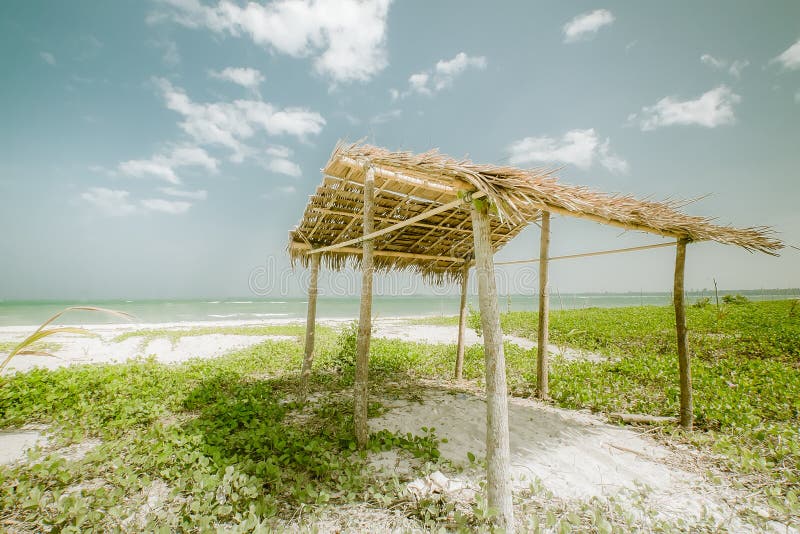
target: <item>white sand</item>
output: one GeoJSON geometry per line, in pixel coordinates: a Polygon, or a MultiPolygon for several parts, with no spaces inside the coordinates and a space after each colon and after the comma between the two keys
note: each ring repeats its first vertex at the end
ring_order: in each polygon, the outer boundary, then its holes
{"type": "MultiPolygon", "coordinates": [[[[612,497],[628,501],[640,492],[645,496],[645,505],[655,510],[656,517],[673,521],[684,518],[700,520],[707,514],[724,528],[733,531],[747,531],[727,502],[732,489],[712,485],[696,474],[674,467],[676,453],[630,429],[609,425],[591,414],[554,408],[534,400],[510,399],[509,416],[513,487],[518,491],[539,483],[558,499],[569,500],[612,497]]],[[[470,394],[421,389],[422,402],[389,400],[384,403],[390,410],[382,416],[369,421],[372,430],[387,429],[404,433],[422,434],[421,427],[433,427],[438,438],[448,440],[440,445],[442,456],[457,465],[469,467],[468,451],[480,459],[485,458],[486,409],[484,399],[470,394]]],[[[481,476],[482,470],[468,469],[475,476],[481,476]]],[[[647,518],[640,509],[638,515],[647,518]]]]}
{"type": "MultiPolygon", "coordinates": [[[[106,324],[81,326],[99,335],[95,338],[72,335],[60,335],[49,337],[46,341],[62,344],[61,348],[53,353],[57,357],[23,356],[14,358],[5,372],[26,371],[38,366],[51,369],[74,364],[123,362],[141,356],[154,356],[159,362],[170,363],[181,362],[191,358],[209,358],[218,356],[230,351],[247,347],[267,340],[294,339],[288,336],[256,336],[221,334],[181,337],[174,347],[167,338],[153,339],[143,347],[142,338],[133,337],[118,343],[113,342],[114,338],[123,333],[139,330],[185,330],[197,327],[217,327],[303,324],[297,320],[282,318],[271,318],[266,321],[179,322],[147,324],[106,324]]],[[[409,324],[408,318],[381,318],[374,321],[374,336],[379,337],[429,343],[457,344],[458,332],[456,326],[445,326],[409,324]]],[[[36,326],[0,327],[0,341],[21,340],[35,330],[36,326]]],[[[550,352],[554,355],[562,354],[566,358],[600,360],[603,356],[550,344],[550,352]]],[[[528,350],[536,346],[534,341],[515,336],[505,336],[507,341],[528,350]]],[[[469,346],[483,342],[469,327],[466,331],[466,344],[469,346]]],[[[326,319],[318,323],[337,328],[351,319],[326,319]]]]}
{"type": "Polygon", "coordinates": [[[37,430],[23,430],[13,431],[0,431],[0,465],[5,464],[10,464],[24,459],[28,450],[38,445],[44,445],[47,439],[37,430]]]}

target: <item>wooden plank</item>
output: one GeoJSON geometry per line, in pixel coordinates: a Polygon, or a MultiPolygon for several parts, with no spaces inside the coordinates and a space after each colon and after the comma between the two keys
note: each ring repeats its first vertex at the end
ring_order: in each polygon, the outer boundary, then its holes
{"type": "Polygon", "coordinates": [[[548,260],[550,236],[550,213],[545,211],[541,216],[540,258],[539,265],[539,287],[537,353],[537,381],[536,394],[541,399],[547,399],[549,395],[549,369],[548,352],[549,330],[548,260]]]}
{"type": "Polygon", "coordinates": [[[511,479],[507,389],[503,339],[500,323],[494,267],[492,259],[493,251],[490,236],[490,220],[488,212],[488,202],[472,202],[471,213],[473,228],[475,259],[485,357],[487,419],[486,455],[487,461],[487,500],[489,508],[496,511],[493,521],[497,531],[514,532],[514,527],[511,479]]]}
{"type": "MultiPolygon", "coordinates": [[[[671,247],[676,245],[678,241],[674,241],[670,242],[664,243],[608,250],[584,253],[552,257],[547,258],[549,261],[587,257],[611,254],[645,250],[666,247],[671,247]]],[[[495,265],[508,265],[530,263],[538,263],[541,258],[532,258],[532,259],[495,262],[495,265]]]]}
{"type": "Polygon", "coordinates": [[[316,307],[318,292],[318,282],[320,262],[320,256],[316,255],[311,257],[309,286],[308,293],[307,316],[305,340],[304,357],[301,374],[301,395],[304,400],[307,396],[309,379],[313,362],[313,356],[315,341],[315,329],[316,307]]]}
{"type": "Polygon", "coordinates": [[[455,380],[461,380],[463,376],[463,364],[465,349],[465,341],[467,296],[469,273],[469,262],[465,262],[462,271],[461,290],[461,294],[459,310],[458,337],[457,351],[455,369],[455,380]]]}
{"type": "MultiPolygon", "coordinates": [[[[442,256],[413,253],[399,251],[373,250],[373,255],[377,256],[394,257],[412,259],[417,259],[435,261],[440,261],[458,263],[462,263],[467,261],[463,258],[452,256],[442,256]]],[[[343,247],[332,251],[337,253],[360,254],[363,252],[363,248],[353,247],[343,247]]],[[[307,254],[311,253],[311,247],[305,243],[294,241],[291,246],[293,249],[304,249],[308,251],[307,254]]]]}
{"type": "Polygon", "coordinates": [[[693,407],[690,357],[688,347],[688,337],[684,296],[684,281],[686,246],[689,239],[679,239],[676,248],[676,258],[674,279],[673,300],[675,310],[677,345],[678,349],[680,384],[680,423],[685,429],[691,430],[693,426],[693,407]]]}
{"type": "MultiPolygon", "coordinates": [[[[371,232],[361,237],[338,243],[332,245],[311,250],[307,253],[314,254],[335,250],[339,248],[345,247],[361,243],[367,240],[372,240],[383,235],[385,235],[420,221],[455,208],[461,205],[464,201],[461,199],[457,199],[408,219],[377,231],[371,232]]],[[[482,198],[486,194],[477,192],[472,195],[473,199],[482,198]]]]}
{"type": "Polygon", "coordinates": [[[371,318],[372,296],[374,238],[368,238],[373,233],[374,221],[374,171],[370,168],[366,172],[364,191],[363,230],[365,237],[362,244],[362,280],[360,309],[357,340],[357,350],[355,368],[354,393],[354,423],[357,446],[362,450],[367,446],[369,432],[368,427],[368,384],[369,350],[372,327],[371,318]]]}

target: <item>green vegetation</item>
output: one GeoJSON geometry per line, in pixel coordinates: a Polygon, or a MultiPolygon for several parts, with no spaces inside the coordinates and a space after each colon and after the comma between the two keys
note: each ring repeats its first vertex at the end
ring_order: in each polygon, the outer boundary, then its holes
{"type": "MultiPolygon", "coordinates": [[[[174,345],[183,337],[199,336],[215,334],[261,336],[275,336],[279,335],[301,337],[305,332],[305,326],[300,324],[287,324],[285,325],[226,326],[196,327],[182,330],[168,329],[144,329],[126,332],[115,337],[112,342],[121,342],[131,338],[140,338],[144,347],[152,340],[161,338],[168,339],[174,345]]],[[[317,332],[323,331],[323,335],[330,334],[331,328],[317,326],[317,332]]]]}
{"type": "MultiPolygon", "coordinates": [[[[145,359],[118,365],[80,366],[0,377],[0,429],[34,422],[50,425],[55,440],[46,450],[33,453],[28,463],[0,468],[0,530],[200,530],[220,528],[243,531],[285,528],[300,508],[309,525],[333,506],[363,503],[374,508],[400,510],[420,525],[476,528],[492,515],[481,500],[466,510],[440,500],[409,501],[402,491],[406,480],[396,474],[371,469],[367,455],[356,453],[352,431],[351,370],[356,331],[352,325],[340,332],[318,327],[317,353],[308,406],[295,402],[303,346],[297,340],[269,341],[219,358],[169,366],[145,359]],[[82,459],[63,458],[57,449],[90,438],[103,440],[82,459]],[[159,494],[157,507],[146,504],[159,494]]],[[[735,472],[741,485],[769,500],[775,518],[786,520],[800,516],[797,498],[800,481],[800,305],[796,301],[704,305],[687,309],[692,354],[697,430],[687,433],[674,427],[659,430],[661,439],[692,443],[711,453],[707,460],[735,472]]],[[[679,398],[673,312],[669,306],[555,311],[551,317],[551,341],[608,356],[602,363],[554,358],[550,382],[553,401],[563,407],[675,416],[679,398]]],[[[374,396],[388,394],[415,399],[422,380],[450,383],[455,347],[374,338],[371,345],[370,378],[374,396]]],[[[522,505],[531,527],[609,531],[633,529],[637,521],[626,503],[553,504],[541,489],[532,490],[522,505]]],[[[371,435],[369,451],[394,450],[420,464],[415,477],[440,468],[436,434],[421,421],[419,435],[398,435],[383,431],[371,435]]],[[[535,351],[505,344],[509,385],[514,395],[529,396],[535,385],[535,351]]],[[[303,327],[290,325],[275,327],[244,327],[203,330],[131,332],[124,337],[167,337],[216,333],[300,336],[303,327]]],[[[503,330],[519,336],[535,339],[536,314],[512,313],[502,315],[503,330]]],[[[480,388],[484,368],[482,347],[476,344],[465,353],[464,377],[480,388]]],[[[378,402],[370,406],[372,416],[384,410],[378,402]]]]}
{"type": "MultiPolygon", "coordinates": [[[[741,480],[768,490],[777,509],[800,514],[797,498],[800,487],[800,307],[797,301],[752,302],[733,297],[719,310],[714,306],[689,307],[687,312],[692,362],[696,432],[684,433],[675,429],[674,437],[684,439],[723,455],[725,467],[750,476],[741,480]]],[[[597,308],[551,312],[550,337],[552,343],[578,348],[606,355],[609,359],[603,362],[554,360],[550,376],[551,396],[558,405],[569,408],[586,408],[603,412],[625,412],[672,416],[679,412],[679,387],[673,309],[669,307],[633,307],[606,309],[597,308]]],[[[535,340],[538,320],[536,313],[515,312],[501,316],[503,331],[535,340]]],[[[530,369],[522,370],[509,365],[510,384],[517,394],[528,394],[535,382],[535,373],[530,369]]]]}
{"type": "MultiPolygon", "coordinates": [[[[55,431],[56,447],[80,442],[90,436],[103,441],[82,459],[69,460],[56,453],[34,453],[27,464],[0,468],[0,528],[39,530],[44,526],[63,531],[126,529],[130,530],[195,531],[225,526],[245,532],[291,518],[299,506],[309,506],[311,512],[328,504],[360,502],[384,506],[403,500],[398,478],[368,468],[364,455],[355,452],[350,397],[341,395],[342,386],[336,373],[317,373],[313,387],[323,395],[305,408],[292,400],[297,385],[302,349],[296,342],[269,342],[213,360],[192,361],[175,367],[160,364],[151,359],[116,365],[80,366],[48,371],[43,369],[0,379],[0,427],[12,427],[31,422],[48,423],[55,431]],[[162,487],[159,506],[148,507],[147,501],[162,487]]],[[[393,434],[384,430],[371,436],[370,451],[397,449],[425,463],[438,460],[438,441],[432,428],[418,436],[393,434]]],[[[382,408],[377,403],[369,407],[375,416],[382,408]]]]}

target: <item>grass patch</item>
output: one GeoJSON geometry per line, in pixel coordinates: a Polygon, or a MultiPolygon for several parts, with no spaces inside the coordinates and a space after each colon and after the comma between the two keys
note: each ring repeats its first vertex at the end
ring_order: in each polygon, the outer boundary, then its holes
{"type": "MultiPolygon", "coordinates": [[[[199,336],[217,334],[255,336],[289,336],[300,337],[305,335],[305,326],[301,324],[287,324],[285,325],[230,326],[196,327],[184,330],[168,329],[143,329],[123,333],[113,338],[112,342],[118,343],[131,338],[140,338],[143,346],[156,339],[167,339],[174,345],[183,337],[199,336]]],[[[317,325],[316,331],[324,334],[332,332],[331,328],[317,325]]]]}
{"type": "Polygon", "coordinates": [[[411,325],[423,325],[446,326],[457,326],[459,318],[457,314],[453,316],[435,316],[403,319],[405,323],[411,325]]]}

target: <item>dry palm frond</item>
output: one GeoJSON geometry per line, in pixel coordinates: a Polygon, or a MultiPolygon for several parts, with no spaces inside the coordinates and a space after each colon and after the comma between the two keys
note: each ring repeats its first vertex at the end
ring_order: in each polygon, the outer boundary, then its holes
{"type": "Polygon", "coordinates": [[[0,374],[8,364],[15,356],[22,355],[29,355],[53,357],[51,353],[33,348],[35,343],[47,337],[57,334],[73,334],[91,336],[96,336],[91,332],[82,328],[65,326],[46,328],[66,312],[73,311],[89,311],[105,313],[126,319],[135,320],[133,316],[124,312],[97,307],[89,306],[72,306],[64,309],[51,317],[41,325],[35,331],[16,346],[11,351],[0,364],[0,374]]]}

